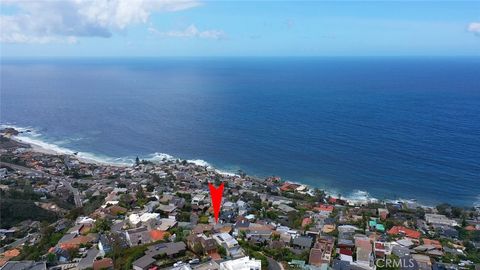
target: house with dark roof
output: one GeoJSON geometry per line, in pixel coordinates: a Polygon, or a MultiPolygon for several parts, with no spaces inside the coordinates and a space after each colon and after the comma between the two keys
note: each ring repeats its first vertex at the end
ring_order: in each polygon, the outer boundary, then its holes
{"type": "Polygon", "coordinates": [[[176,242],[174,243],[162,243],[151,246],[149,246],[145,253],[145,255],[134,261],[132,265],[135,270],[144,270],[149,269],[155,263],[156,259],[160,256],[166,256],[172,258],[179,256],[184,254],[186,250],[186,245],[182,242],[176,242]]]}
{"type": "Polygon", "coordinates": [[[332,269],[335,270],[365,270],[365,268],[358,266],[347,261],[338,260],[334,260],[332,264],[332,269]]]}
{"type": "Polygon", "coordinates": [[[447,238],[454,239],[458,239],[459,235],[459,232],[454,228],[450,226],[446,225],[440,225],[434,224],[433,227],[436,233],[441,236],[447,238]]]}
{"type": "Polygon", "coordinates": [[[200,255],[201,254],[209,255],[217,252],[217,246],[216,242],[213,238],[205,236],[204,234],[192,234],[187,237],[186,240],[188,248],[193,252],[200,255]]]}
{"type": "Polygon", "coordinates": [[[168,214],[169,214],[175,211],[178,208],[174,205],[165,205],[161,204],[157,207],[157,211],[158,210],[163,213],[168,214]]]}
{"type": "Polygon", "coordinates": [[[165,255],[169,257],[174,257],[178,256],[182,254],[186,251],[186,247],[185,243],[181,242],[173,242],[168,243],[162,243],[154,245],[148,247],[147,251],[145,253],[151,257],[155,257],[159,255],[165,255]]]}
{"type": "Polygon", "coordinates": [[[234,226],[235,228],[235,229],[239,230],[244,229],[248,229],[250,225],[250,222],[242,217],[240,217],[237,221],[234,226]]]}
{"type": "Polygon", "coordinates": [[[130,229],[132,230],[127,230],[125,233],[127,241],[130,246],[134,246],[146,244],[153,242],[149,231],[146,227],[139,227],[141,228],[130,229]]]}
{"type": "Polygon", "coordinates": [[[114,248],[128,248],[128,242],[124,233],[111,233],[107,235],[104,234],[100,235],[98,244],[98,248],[102,256],[110,252],[114,248]]]}
{"type": "Polygon", "coordinates": [[[306,236],[298,236],[293,239],[292,246],[294,249],[302,251],[310,250],[311,246],[312,248],[313,239],[312,237],[306,236]]]}
{"type": "Polygon", "coordinates": [[[134,270],[145,270],[150,269],[150,267],[154,264],[156,260],[149,256],[142,256],[142,257],[136,260],[132,263],[132,266],[134,270]]]}
{"type": "Polygon", "coordinates": [[[354,242],[354,236],[355,232],[358,228],[348,225],[338,226],[338,232],[339,230],[338,237],[338,242],[337,246],[340,248],[349,249],[353,249],[355,245],[354,242]]]}
{"type": "Polygon", "coordinates": [[[25,261],[9,261],[0,269],[5,270],[45,270],[47,269],[46,264],[45,262],[25,261]]]}

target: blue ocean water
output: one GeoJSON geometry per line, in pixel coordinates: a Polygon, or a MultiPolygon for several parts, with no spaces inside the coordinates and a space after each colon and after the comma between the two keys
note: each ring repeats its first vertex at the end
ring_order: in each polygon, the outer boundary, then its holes
{"type": "Polygon", "coordinates": [[[67,148],[107,158],[153,157],[154,153],[166,153],[180,158],[205,160],[219,169],[233,171],[240,169],[257,176],[277,175],[289,180],[305,183],[348,196],[364,191],[377,198],[413,198],[425,204],[444,202],[471,207],[480,201],[480,58],[162,58],[158,59],[68,59],[2,60],[1,70],[0,123],[34,128],[38,133],[37,138],[67,148]]]}

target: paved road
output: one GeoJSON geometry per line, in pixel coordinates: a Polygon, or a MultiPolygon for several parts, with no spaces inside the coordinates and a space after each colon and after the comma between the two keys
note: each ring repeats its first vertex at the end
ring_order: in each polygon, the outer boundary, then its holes
{"type": "Polygon", "coordinates": [[[67,187],[74,196],[74,200],[76,207],[82,207],[82,199],[81,201],[79,190],[71,186],[71,183],[70,183],[68,178],[59,177],[57,176],[51,175],[42,171],[36,170],[22,166],[14,164],[4,162],[0,162],[0,165],[9,167],[16,170],[26,172],[39,174],[45,177],[49,177],[62,183],[67,187]]]}
{"type": "Polygon", "coordinates": [[[81,270],[93,267],[93,263],[99,252],[99,251],[96,247],[92,247],[92,248],[88,250],[86,256],[80,260],[77,266],[78,269],[81,270]]]}
{"type": "Polygon", "coordinates": [[[49,176],[50,175],[46,173],[41,171],[36,170],[22,166],[10,163],[2,162],[0,162],[0,165],[3,166],[7,166],[13,169],[20,171],[28,172],[33,173],[39,174],[47,176],[49,176]]]}
{"type": "Polygon", "coordinates": [[[59,180],[72,192],[74,196],[74,200],[76,207],[82,207],[83,204],[82,203],[78,189],[75,188],[71,186],[71,183],[63,178],[59,178],[58,180],[59,180]]]}
{"type": "Polygon", "coordinates": [[[39,236],[39,234],[37,233],[32,233],[34,234],[29,234],[26,236],[11,243],[1,248],[0,251],[2,251],[19,247],[28,241],[29,241],[34,238],[39,236]]]}
{"type": "Polygon", "coordinates": [[[268,266],[268,270],[284,270],[284,268],[282,264],[274,260],[273,258],[267,257],[267,260],[269,264],[268,266]]]}

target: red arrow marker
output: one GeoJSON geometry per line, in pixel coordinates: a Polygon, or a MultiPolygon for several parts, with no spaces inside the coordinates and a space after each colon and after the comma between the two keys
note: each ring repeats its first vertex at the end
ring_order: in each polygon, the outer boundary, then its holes
{"type": "Polygon", "coordinates": [[[213,184],[209,183],[209,187],[214,213],[215,222],[218,223],[218,219],[220,211],[223,193],[224,187],[224,183],[221,183],[221,184],[217,189],[213,184]]]}

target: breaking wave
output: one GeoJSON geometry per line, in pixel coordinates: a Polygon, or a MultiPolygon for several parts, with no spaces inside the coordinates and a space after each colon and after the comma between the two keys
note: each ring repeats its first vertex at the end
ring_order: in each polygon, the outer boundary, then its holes
{"type": "MultiPolygon", "coordinates": [[[[21,133],[12,139],[29,144],[37,151],[53,154],[57,154],[76,155],[81,161],[118,166],[130,166],[134,164],[136,156],[116,157],[112,157],[100,155],[89,152],[81,152],[73,150],[67,147],[62,146],[62,144],[67,144],[73,141],[81,140],[81,138],[69,138],[59,141],[51,142],[46,138],[36,129],[32,127],[22,127],[11,124],[0,124],[0,129],[9,128],[13,128],[21,133]]],[[[344,199],[354,203],[369,203],[380,202],[377,198],[373,197],[369,192],[361,190],[355,190],[345,195],[332,188],[321,188],[330,196],[344,199]]],[[[157,152],[139,158],[154,162],[181,160],[181,159],[165,153],[157,152]]],[[[236,176],[237,174],[233,172],[216,168],[206,161],[201,159],[191,159],[187,162],[192,163],[198,166],[202,166],[216,171],[217,173],[228,176],[236,176]]],[[[399,202],[416,203],[420,206],[415,200],[407,199],[391,199],[382,201],[386,202],[390,202],[394,203],[399,202]]],[[[474,203],[474,207],[480,207],[480,194],[474,203]]],[[[304,183],[297,182],[299,185],[304,183]]],[[[430,207],[425,205],[421,206],[430,207]]]]}
{"type": "MultiPolygon", "coordinates": [[[[11,138],[23,143],[29,144],[37,151],[44,152],[49,154],[68,155],[76,155],[81,160],[87,162],[97,163],[118,166],[130,166],[134,164],[136,156],[116,157],[112,157],[86,152],[77,151],[60,145],[67,144],[70,142],[80,140],[80,138],[68,138],[61,141],[50,142],[45,138],[42,135],[38,130],[32,127],[22,127],[11,124],[0,124],[0,129],[9,128],[13,128],[21,133],[11,138]]],[[[165,153],[156,152],[139,158],[154,162],[178,160],[180,159],[165,153]]],[[[233,176],[237,174],[231,172],[220,170],[215,168],[209,163],[200,159],[187,160],[187,162],[197,165],[213,169],[219,174],[233,176]]]]}

